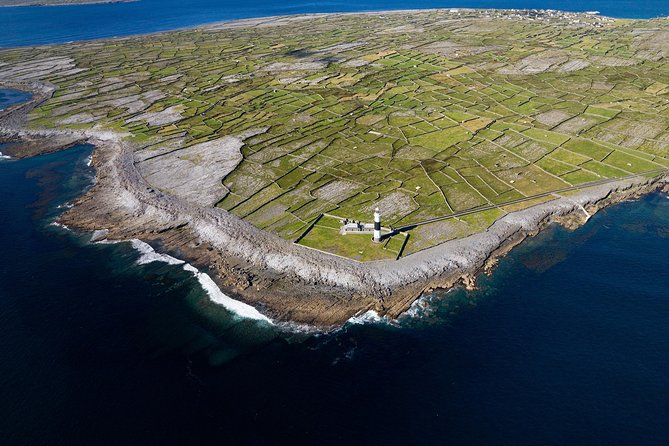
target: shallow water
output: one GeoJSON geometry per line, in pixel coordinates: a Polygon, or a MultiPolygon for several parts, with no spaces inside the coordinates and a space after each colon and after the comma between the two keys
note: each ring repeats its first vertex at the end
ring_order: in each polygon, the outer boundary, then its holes
{"type": "Polygon", "coordinates": [[[358,2],[335,0],[313,2],[305,1],[280,2],[264,0],[247,0],[243,2],[228,0],[143,0],[138,2],[58,7],[34,7],[0,8],[0,47],[57,43],[79,40],[153,32],[233,19],[305,13],[330,12],[356,12],[360,11],[464,7],[481,8],[538,8],[577,11],[599,11],[604,15],[629,18],[646,18],[669,15],[669,3],[664,0],[635,1],[631,0],[414,0],[407,1],[391,0],[365,0],[358,2]]]}
{"type": "Polygon", "coordinates": [[[11,106],[28,100],[31,96],[31,94],[26,92],[16,90],[8,89],[0,89],[0,111],[1,111],[11,106]]]}

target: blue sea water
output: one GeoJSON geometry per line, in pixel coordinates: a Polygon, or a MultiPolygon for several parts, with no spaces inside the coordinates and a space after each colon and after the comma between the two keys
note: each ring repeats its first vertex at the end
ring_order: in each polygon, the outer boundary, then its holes
{"type": "MultiPolygon", "coordinates": [[[[669,198],[659,193],[601,211],[584,227],[572,232],[554,226],[510,253],[490,277],[482,277],[477,292],[456,291],[431,295],[414,317],[404,317],[399,324],[350,324],[336,333],[305,338],[242,320],[211,302],[194,277],[178,266],[156,263],[137,265],[138,254],[128,244],[90,245],[86,238],[50,224],[66,203],[91,186],[92,173],[86,162],[92,147],[80,145],[67,151],[20,161],[0,159],[0,432],[1,444],[306,444],[537,445],[565,444],[666,445],[669,439],[669,198]]],[[[32,39],[49,40],[97,37],[85,29],[78,35],[59,23],[48,29],[36,27],[32,39]]],[[[9,10],[35,14],[27,22],[52,10],[54,19],[69,9],[74,23],[86,16],[85,8],[112,8],[108,6],[9,10]]],[[[21,100],[16,92],[0,91],[0,109],[21,100]]],[[[171,27],[194,23],[168,21],[157,10],[157,26],[171,27]]],[[[283,13],[260,5],[256,15],[283,13]]],[[[138,32],[142,27],[135,23],[122,32],[138,32]]],[[[658,5],[648,16],[664,14],[658,5]]],[[[101,34],[118,28],[99,26],[101,34]]],[[[605,10],[593,2],[585,8],[605,10]]],[[[337,6],[309,5],[316,10],[337,6]]],[[[110,14],[109,23],[123,22],[110,14]]]]}
{"type": "Polygon", "coordinates": [[[576,11],[598,11],[605,15],[626,18],[646,18],[669,15],[669,3],[665,0],[440,0],[365,0],[354,2],[344,0],[279,2],[270,0],[247,0],[243,1],[223,0],[142,0],[128,3],[45,7],[26,7],[0,8],[0,47],[57,43],[79,40],[154,32],[225,20],[276,15],[327,12],[350,12],[384,10],[463,7],[480,8],[537,8],[576,11]]]}
{"type": "Polygon", "coordinates": [[[13,105],[15,105],[28,100],[30,98],[30,94],[26,92],[15,90],[0,89],[0,111],[1,111],[13,105]]]}

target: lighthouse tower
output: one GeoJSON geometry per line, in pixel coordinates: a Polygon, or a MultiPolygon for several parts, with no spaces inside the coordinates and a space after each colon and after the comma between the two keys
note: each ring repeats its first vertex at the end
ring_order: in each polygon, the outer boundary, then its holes
{"type": "Polygon", "coordinates": [[[378,208],[376,208],[374,212],[374,224],[373,241],[376,242],[380,242],[381,240],[381,217],[380,212],[378,208]]]}

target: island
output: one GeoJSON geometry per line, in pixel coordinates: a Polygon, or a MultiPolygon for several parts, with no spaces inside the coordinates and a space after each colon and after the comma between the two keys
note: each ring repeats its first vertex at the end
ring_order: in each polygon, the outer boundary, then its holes
{"type": "Polygon", "coordinates": [[[32,156],[86,142],[94,145],[95,184],[60,217],[60,223],[92,234],[92,240],[141,240],[210,274],[224,294],[254,306],[274,321],[325,328],[339,326],[354,316],[370,313],[396,319],[426,293],[459,285],[474,287],[476,275],[491,269],[508,250],[553,222],[576,228],[605,206],[669,186],[669,19],[617,20],[593,14],[537,10],[443,9],[345,14],[317,14],[242,20],[142,36],[0,51],[0,79],[3,86],[32,92],[32,100],[0,112],[0,132],[11,144],[2,151],[12,157],[32,156]]]}

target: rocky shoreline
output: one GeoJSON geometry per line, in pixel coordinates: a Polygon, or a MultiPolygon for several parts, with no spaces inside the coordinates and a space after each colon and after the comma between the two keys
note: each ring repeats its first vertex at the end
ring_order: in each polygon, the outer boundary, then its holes
{"type": "Polygon", "coordinates": [[[32,100],[0,112],[0,134],[3,140],[15,142],[6,152],[12,157],[24,157],[60,150],[78,143],[87,142],[94,145],[92,164],[96,170],[96,184],[61,216],[59,222],[72,228],[93,233],[93,240],[123,240],[138,239],[149,243],[157,250],[185,260],[211,276],[225,294],[252,305],[275,320],[324,328],[339,326],[354,316],[373,310],[381,316],[396,318],[411,307],[412,303],[426,293],[436,289],[447,289],[459,284],[473,288],[476,275],[491,269],[501,257],[527,237],[532,236],[552,222],[576,228],[603,207],[660,189],[669,190],[669,174],[653,179],[638,177],[583,189],[572,195],[508,214],[497,221],[486,231],[465,238],[453,240],[397,260],[361,263],[307,249],[266,232],[219,208],[203,207],[157,190],[148,184],[137,169],[132,147],[119,134],[103,131],[26,130],[23,126],[27,113],[53,93],[53,87],[36,84],[4,84],[9,87],[33,92],[32,100]]]}

